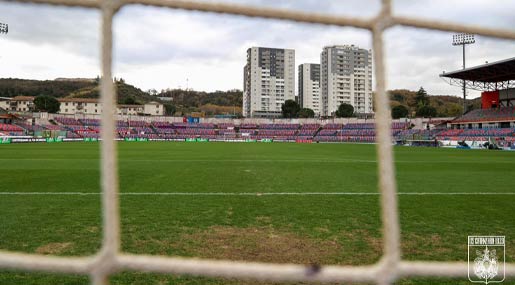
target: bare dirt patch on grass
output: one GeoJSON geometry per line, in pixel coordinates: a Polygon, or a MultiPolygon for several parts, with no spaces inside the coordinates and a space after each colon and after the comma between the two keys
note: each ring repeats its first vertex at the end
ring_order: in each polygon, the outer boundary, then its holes
{"type": "Polygon", "coordinates": [[[449,257],[457,258],[454,253],[460,250],[466,252],[466,245],[460,244],[457,245],[452,239],[448,239],[436,233],[424,235],[412,233],[407,233],[402,236],[401,248],[404,257],[411,259],[436,260],[441,260],[443,256],[445,261],[449,257]],[[461,250],[459,246],[463,247],[461,250]]]}
{"type": "Polygon", "coordinates": [[[70,242],[59,243],[55,242],[57,243],[49,243],[41,246],[36,249],[36,253],[41,254],[49,254],[53,255],[60,254],[68,250],[73,247],[73,244],[70,242]]]}
{"type": "Polygon", "coordinates": [[[217,225],[202,229],[185,228],[178,232],[165,236],[150,234],[127,240],[125,250],[132,253],[196,257],[203,258],[282,263],[360,265],[371,264],[379,260],[382,252],[382,245],[381,238],[376,233],[361,229],[347,230],[337,230],[326,227],[320,227],[313,229],[311,234],[293,231],[288,228],[276,228],[266,224],[267,219],[263,219],[264,225],[258,225],[246,227],[238,227],[226,225],[217,225]]]}
{"type": "Polygon", "coordinates": [[[316,264],[327,263],[333,261],[337,256],[342,254],[340,245],[337,241],[329,240],[321,240],[299,235],[289,232],[280,232],[270,227],[257,227],[241,228],[225,226],[213,226],[206,230],[191,234],[184,234],[175,246],[183,248],[199,257],[208,258],[271,262],[285,263],[316,264]]]}
{"type": "Polygon", "coordinates": [[[345,254],[340,259],[342,264],[355,265],[373,264],[378,261],[382,254],[382,242],[381,237],[374,236],[370,231],[363,229],[357,229],[350,231],[342,232],[340,240],[344,246],[343,250],[345,254]]]}

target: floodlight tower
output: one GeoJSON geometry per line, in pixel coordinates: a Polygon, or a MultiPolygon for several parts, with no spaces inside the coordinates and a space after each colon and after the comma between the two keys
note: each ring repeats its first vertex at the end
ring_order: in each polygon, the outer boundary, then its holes
{"type": "MultiPolygon", "coordinates": [[[[463,54],[463,69],[467,68],[466,67],[465,62],[465,47],[467,44],[471,44],[475,43],[474,35],[473,34],[465,33],[461,33],[453,35],[453,40],[452,45],[455,46],[461,45],[462,46],[463,54]]],[[[463,114],[467,113],[466,112],[466,84],[464,79],[463,81],[463,114]]]]}
{"type": "Polygon", "coordinates": [[[8,24],[2,23],[0,23],[0,34],[7,34],[8,32],[8,24]]]}

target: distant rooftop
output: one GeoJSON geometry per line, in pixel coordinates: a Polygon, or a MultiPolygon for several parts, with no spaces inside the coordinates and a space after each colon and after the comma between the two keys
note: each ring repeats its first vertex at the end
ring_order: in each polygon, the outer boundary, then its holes
{"type": "MultiPolygon", "coordinates": [[[[350,45],[334,45],[324,46],[324,50],[326,48],[338,48],[342,49],[359,50],[367,50],[366,48],[362,48],[356,45],[352,44],[350,45]]],[[[369,48],[368,50],[370,50],[369,48]]]]}
{"type": "Polygon", "coordinates": [[[445,77],[464,80],[479,82],[484,82],[491,83],[515,80],[515,57],[503,60],[468,68],[454,71],[450,72],[445,72],[440,75],[440,77],[445,77]]]}
{"type": "Polygon", "coordinates": [[[55,81],[78,81],[89,82],[93,82],[97,79],[93,78],[56,78],[55,81]]]}

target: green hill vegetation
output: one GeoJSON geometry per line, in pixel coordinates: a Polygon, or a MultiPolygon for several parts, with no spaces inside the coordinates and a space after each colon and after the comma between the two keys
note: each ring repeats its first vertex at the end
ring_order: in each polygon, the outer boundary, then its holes
{"type": "Polygon", "coordinates": [[[177,109],[177,114],[188,114],[192,112],[202,112],[209,116],[211,115],[224,114],[229,114],[239,116],[242,114],[243,95],[241,90],[236,89],[225,91],[206,92],[200,91],[176,89],[168,89],[156,94],[157,96],[163,98],[168,98],[173,102],[177,109]]]}
{"type": "MultiPolygon", "coordinates": [[[[142,104],[152,101],[157,101],[166,104],[169,114],[186,115],[196,112],[202,112],[208,116],[223,114],[228,114],[240,116],[242,112],[242,91],[236,89],[225,91],[206,92],[202,91],[175,89],[166,89],[159,92],[153,89],[146,91],[127,83],[122,79],[115,79],[115,83],[119,104],[142,104]]],[[[80,79],[32,80],[9,78],[0,79],[0,97],[31,96],[47,95],[58,98],[99,98],[99,77],[91,79],[80,79]]],[[[429,112],[432,116],[432,107],[436,111],[434,116],[443,117],[459,116],[462,112],[462,99],[458,97],[445,95],[439,96],[425,94],[423,97],[419,94],[423,88],[418,91],[402,89],[389,90],[389,94],[392,108],[398,106],[407,107],[409,116],[415,116],[429,112]]],[[[480,108],[480,100],[477,98],[466,102],[470,109],[480,108]]]]}
{"type": "MultiPolygon", "coordinates": [[[[57,98],[99,98],[100,91],[99,88],[99,77],[92,79],[71,79],[49,80],[42,81],[36,80],[14,79],[10,78],[6,79],[0,79],[0,97],[12,97],[21,95],[26,96],[35,96],[45,95],[57,98]]],[[[123,79],[114,79],[118,97],[118,103],[123,104],[128,102],[138,104],[143,104],[150,101],[156,101],[156,98],[138,88],[126,83],[123,79]]]]}
{"type": "MultiPolygon", "coordinates": [[[[422,87],[418,91],[414,91],[403,89],[397,89],[388,91],[392,108],[401,105],[407,108],[409,116],[417,116],[417,110],[424,104],[435,109],[437,117],[453,117],[461,115],[463,111],[462,98],[448,95],[433,95],[433,96],[426,94],[426,98],[421,98],[420,92],[426,92],[422,87]]],[[[468,110],[480,108],[480,98],[468,100],[467,101],[468,110]]]]}
{"type": "Polygon", "coordinates": [[[27,96],[32,96],[47,95],[59,98],[67,97],[71,93],[82,89],[86,90],[94,88],[98,85],[97,79],[76,81],[62,80],[48,80],[42,81],[11,78],[0,79],[0,96],[4,97],[27,96]]]}

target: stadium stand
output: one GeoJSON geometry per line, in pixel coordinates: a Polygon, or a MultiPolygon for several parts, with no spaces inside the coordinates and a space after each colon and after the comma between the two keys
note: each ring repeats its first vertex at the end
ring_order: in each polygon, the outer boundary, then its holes
{"type": "Polygon", "coordinates": [[[245,124],[241,124],[239,127],[239,129],[256,129],[260,127],[256,124],[243,123],[245,124]]]}
{"type": "Polygon", "coordinates": [[[343,129],[343,124],[331,123],[321,126],[320,130],[316,134],[313,140],[317,142],[336,142],[341,141],[341,137],[339,135],[341,132],[342,127],[343,129]]]}
{"type": "Polygon", "coordinates": [[[487,129],[450,129],[439,132],[436,136],[437,139],[442,140],[470,140],[474,141],[483,140],[488,140],[489,138],[500,139],[504,139],[515,136],[515,128],[489,128],[487,129]]]}
{"type": "Polygon", "coordinates": [[[5,134],[12,136],[21,136],[25,134],[25,130],[21,127],[16,125],[10,124],[0,123],[0,131],[5,134]]]}
{"type": "Polygon", "coordinates": [[[158,121],[154,122],[151,122],[151,126],[160,139],[173,139],[175,132],[176,134],[175,129],[173,125],[167,122],[158,121]]]}
{"type": "Polygon", "coordinates": [[[322,127],[325,129],[333,129],[338,130],[336,129],[341,129],[343,128],[343,124],[331,123],[327,124],[326,124],[322,127]]]}
{"type": "Polygon", "coordinates": [[[375,128],[375,124],[373,123],[350,123],[343,126],[343,129],[373,129],[375,128]]]}
{"type": "Polygon", "coordinates": [[[155,128],[173,128],[173,127],[170,123],[166,122],[158,121],[154,121],[156,122],[151,122],[151,125],[155,128]]]}
{"type": "Polygon", "coordinates": [[[68,130],[67,135],[67,137],[77,137],[76,134],[79,137],[86,138],[98,138],[100,133],[96,130],[90,129],[89,127],[85,126],[76,126],[70,125],[72,126],[65,126],[66,130],[68,130]]]}
{"type": "Polygon", "coordinates": [[[16,124],[16,125],[28,131],[41,131],[45,129],[43,126],[35,124],[34,125],[21,122],[17,123],[16,124]]]}
{"type": "Polygon", "coordinates": [[[82,122],[83,125],[90,126],[100,126],[100,120],[96,119],[81,119],[78,121],[82,122]]]}
{"type": "MultiPolygon", "coordinates": [[[[375,123],[350,123],[345,125],[335,124],[326,124],[318,133],[314,139],[318,142],[361,142],[370,143],[375,141],[375,123]]],[[[393,122],[392,125],[392,136],[396,136],[400,132],[405,129],[409,128],[409,123],[399,122],[393,122]]]]}
{"type": "Polygon", "coordinates": [[[306,139],[313,138],[319,130],[320,128],[320,124],[303,124],[298,132],[297,137],[297,139],[305,140],[306,139]]]}
{"type": "Polygon", "coordinates": [[[59,125],[56,125],[49,124],[45,125],[42,125],[42,127],[48,130],[64,130],[64,127],[59,125]]]}
{"type": "Polygon", "coordinates": [[[456,119],[452,122],[457,123],[479,122],[496,121],[494,122],[501,121],[515,121],[515,107],[501,107],[503,108],[481,109],[475,109],[456,119]]]}
{"type": "Polygon", "coordinates": [[[73,118],[63,117],[55,117],[54,120],[60,124],[63,125],[68,126],[75,125],[79,126],[83,124],[80,121],[73,118]]]}
{"type": "MultiPolygon", "coordinates": [[[[118,120],[116,129],[118,138],[125,139],[135,139],[142,138],[156,140],[168,140],[203,139],[214,140],[263,140],[309,142],[351,142],[372,143],[376,141],[374,123],[350,123],[346,124],[330,123],[324,125],[315,123],[300,124],[296,123],[274,123],[260,124],[246,123],[239,125],[232,123],[204,123],[178,122],[174,123],[159,121],[148,122],[144,120],[118,120]]],[[[446,129],[444,124],[443,129],[410,129],[411,124],[406,122],[392,122],[392,136],[396,142],[426,140],[456,140],[487,141],[491,138],[505,142],[512,142],[515,135],[515,128],[491,128],[446,129]]],[[[32,125],[25,122],[16,122],[16,124],[0,124],[0,130],[3,135],[17,136],[38,133],[39,136],[46,131],[64,131],[58,135],[68,138],[100,138],[100,121],[96,119],[78,119],[57,116],[53,120],[59,124],[32,125]]],[[[486,118],[492,114],[500,118],[504,116],[511,107],[499,112],[492,110],[476,110],[464,115],[468,118],[486,118]]]]}
{"type": "Polygon", "coordinates": [[[201,129],[214,129],[215,127],[215,125],[211,123],[175,123],[172,125],[176,128],[184,128],[201,129]]]}
{"type": "Polygon", "coordinates": [[[251,135],[251,139],[255,139],[259,140],[266,139],[272,139],[278,141],[295,141],[298,129],[300,128],[300,124],[264,124],[259,126],[255,135],[251,135]]]}
{"type": "Polygon", "coordinates": [[[144,121],[139,121],[131,120],[129,121],[128,122],[128,126],[133,127],[148,127],[149,125],[150,124],[144,121]]]}
{"type": "Polygon", "coordinates": [[[118,120],[116,121],[117,127],[129,127],[129,122],[127,121],[118,120]]]}
{"type": "Polygon", "coordinates": [[[228,129],[233,128],[236,126],[232,123],[221,123],[217,125],[218,127],[218,129],[228,129]]]}

